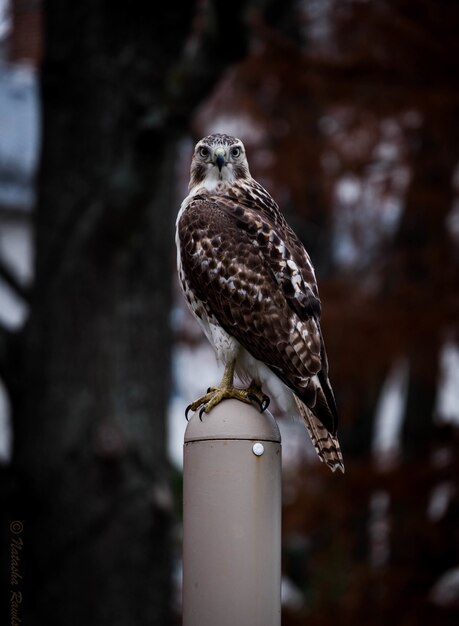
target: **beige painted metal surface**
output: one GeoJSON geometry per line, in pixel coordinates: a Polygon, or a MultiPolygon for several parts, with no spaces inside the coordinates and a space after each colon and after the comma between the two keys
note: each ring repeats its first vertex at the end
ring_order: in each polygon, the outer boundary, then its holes
{"type": "Polygon", "coordinates": [[[233,400],[225,400],[200,420],[196,414],[190,421],[185,434],[184,457],[183,626],[280,626],[281,531],[281,456],[280,433],[272,415],[266,411],[262,415],[255,407],[233,400]]]}

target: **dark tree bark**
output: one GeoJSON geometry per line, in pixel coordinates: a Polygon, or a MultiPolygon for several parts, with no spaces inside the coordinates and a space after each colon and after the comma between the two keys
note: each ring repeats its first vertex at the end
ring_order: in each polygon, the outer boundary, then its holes
{"type": "Polygon", "coordinates": [[[169,128],[146,129],[145,118],[160,106],[167,73],[180,54],[190,26],[193,4],[186,3],[169,14],[150,5],[84,2],[66,6],[51,1],[46,4],[46,47],[42,78],[43,142],[38,206],[36,216],[36,278],[31,317],[26,336],[24,370],[28,390],[16,412],[15,465],[24,484],[18,498],[26,528],[28,586],[24,591],[27,622],[41,624],[165,624],[170,622],[170,515],[164,433],[169,377],[170,254],[173,219],[170,196],[174,173],[174,140],[169,128]]]}
{"type": "Polygon", "coordinates": [[[454,190],[451,183],[457,163],[457,134],[454,121],[457,117],[457,106],[441,106],[430,105],[423,112],[424,123],[413,157],[413,169],[411,183],[406,196],[406,206],[394,243],[393,263],[388,266],[391,276],[386,278],[411,323],[408,339],[408,353],[410,368],[407,403],[402,435],[403,454],[408,459],[427,454],[434,444],[435,426],[435,403],[437,392],[439,351],[449,322],[447,312],[452,308],[453,300],[451,285],[455,284],[454,274],[457,270],[452,241],[447,231],[447,217],[454,203],[454,190]]]}

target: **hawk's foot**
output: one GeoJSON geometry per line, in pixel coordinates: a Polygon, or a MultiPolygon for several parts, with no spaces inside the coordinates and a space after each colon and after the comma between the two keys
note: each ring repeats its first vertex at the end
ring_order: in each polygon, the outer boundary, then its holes
{"type": "Polygon", "coordinates": [[[256,402],[259,408],[261,413],[262,413],[266,410],[270,403],[270,397],[263,393],[260,385],[256,382],[252,381],[250,385],[246,391],[248,395],[249,400],[256,402]]]}
{"type": "Polygon", "coordinates": [[[202,420],[202,413],[207,413],[224,399],[237,399],[250,405],[254,400],[258,405],[262,413],[266,409],[270,401],[269,397],[262,393],[261,388],[253,382],[248,389],[240,389],[233,386],[210,387],[205,395],[199,398],[188,406],[185,412],[186,419],[188,419],[188,413],[191,411],[196,412],[199,408],[199,416],[202,420]]]}

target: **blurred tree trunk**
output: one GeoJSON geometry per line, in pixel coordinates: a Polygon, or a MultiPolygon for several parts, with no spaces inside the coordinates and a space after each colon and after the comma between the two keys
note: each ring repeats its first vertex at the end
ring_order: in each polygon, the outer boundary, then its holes
{"type": "Polygon", "coordinates": [[[26,559],[23,621],[32,624],[114,625],[171,623],[170,526],[171,501],[165,445],[165,424],[169,382],[169,317],[174,213],[169,195],[173,187],[176,132],[156,118],[162,110],[167,74],[182,52],[194,10],[193,3],[181,2],[168,11],[155,4],[95,2],[89,0],[68,4],[50,0],[45,3],[46,46],[42,78],[43,132],[38,208],[36,214],[36,281],[24,347],[22,395],[15,403],[15,439],[14,466],[21,483],[13,513],[25,521],[24,552],[26,559]]]}
{"type": "Polygon", "coordinates": [[[420,139],[414,150],[411,183],[406,194],[406,205],[394,244],[394,266],[389,266],[392,284],[397,300],[403,303],[406,315],[411,319],[408,352],[410,368],[406,414],[403,426],[402,441],[403,453],[406,459],[412,459],[421,454],[427,457],[433,442],[434,432],[435,402],[438,390],[438,364],[440,347],[445,338],[445,327],[448,323],[447,313],[452,303],[451,286],[454,282],[454,255],[452,241],[447,232],[447,217],[453,205],[454,197],[453,180],[457,159],[456,107],[443,104],[424,108],[420,139]]]}

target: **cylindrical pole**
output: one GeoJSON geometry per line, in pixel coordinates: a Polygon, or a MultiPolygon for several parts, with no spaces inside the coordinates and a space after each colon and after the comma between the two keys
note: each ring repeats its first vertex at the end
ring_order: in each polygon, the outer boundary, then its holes
{"type": "Polygon", "coordinates": [[[184,457],[184,527],[183,550],[183,626],[280,626],[281,532],[281,451],[280,434],[274,418],[266,411],[262,414],[254,407],[235,400],[224,400],[201,419],[196,415],[190,420],[185,434],[184,457]]]}

